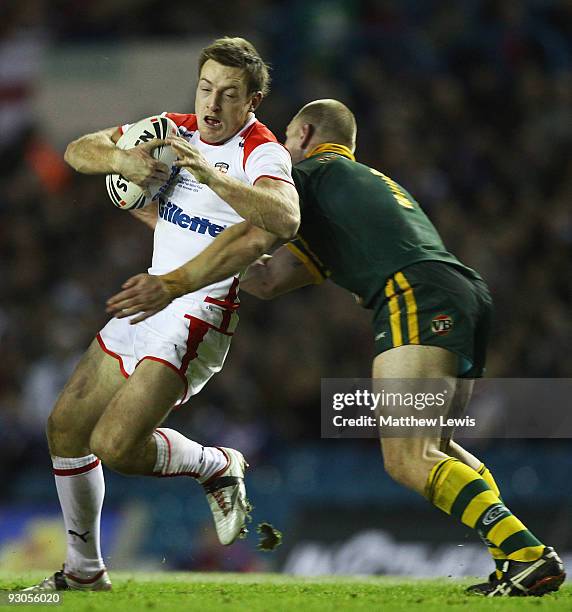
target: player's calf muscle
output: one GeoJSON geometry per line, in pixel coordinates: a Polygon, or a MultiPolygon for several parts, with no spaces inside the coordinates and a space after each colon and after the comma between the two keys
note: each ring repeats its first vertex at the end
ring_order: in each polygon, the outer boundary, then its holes
{"type": "Polygon", "coordinates": [[[131,439],[119,432],[112,432],[111,435],[102,428],[95,427],[91,435],[89,441],[89,445],[92,452],[109,468],[121,473],[137,473],[137,471],[132,472],[132,464],[136,461],[136,457],[145,450],[145,441],[142,443],[131,439]]]}
{"type": "Polygon", "coordinates": [[[109,438],[100,430],[95,429],[90,438],[90,448],[93,453],[100,458],[106,467],[124,475],[148,475],[152,473],[156,460],[156,446],[150,435],[142,440],[123,439],[119,436],[109,438]]]}

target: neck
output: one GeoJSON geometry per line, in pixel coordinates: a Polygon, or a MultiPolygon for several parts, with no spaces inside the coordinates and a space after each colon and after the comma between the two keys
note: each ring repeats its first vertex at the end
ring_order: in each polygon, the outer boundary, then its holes
{"type": "Polygon", "coordinates": [[[310,149],[309,153],[305,155],[306,158],[322,153],[335,153],[339,155],[343,156],[355,162],[355,157],[350,148],[344,145],[339,144],[335,143],[322,143],[317,145],[310,149]]]}

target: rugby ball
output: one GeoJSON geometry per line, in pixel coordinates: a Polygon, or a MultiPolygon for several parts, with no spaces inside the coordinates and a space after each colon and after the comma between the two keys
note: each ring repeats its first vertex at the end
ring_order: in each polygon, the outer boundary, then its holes
{"type": "MultiPolygon", "coordinates": [[[[118,174],[110,174],[105,177],[108,195],[115,206],[123,210],[131,210],[143,208],[151,202],[159,193],[161,189],[166,183],[162,182],[150,183],[148,194],[139,186],[118,174]]],[[[119,139],[116,146],[122,149],[129,149],[149,141],[178,135],[177,125],[170,119],[164,116],[151,116],[131,125],[119,139]]],[[[178,156],[170,146],[160,146],[152,150],[152,155],[167,165],[171,170],[170,181],[178,169],[173,164],[178,156]]]]}

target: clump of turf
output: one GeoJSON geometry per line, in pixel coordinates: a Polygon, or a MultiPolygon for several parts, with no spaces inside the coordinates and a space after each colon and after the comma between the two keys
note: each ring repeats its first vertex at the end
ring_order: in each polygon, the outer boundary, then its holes
{"type": "Polygon", "coordinates": [[[275,550],[282,542],[282,533],[270,524],[265,522],[262,522],[257,527],[257,532],[259,535],[259,541],[257,548],[260,550],[269,552],[275,550]]]}

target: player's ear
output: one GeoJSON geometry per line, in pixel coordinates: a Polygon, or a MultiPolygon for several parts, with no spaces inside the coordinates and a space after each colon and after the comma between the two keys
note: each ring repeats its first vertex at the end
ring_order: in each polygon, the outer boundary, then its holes
{"type": "Polygon", "coordinates": [[[302,126],[301,141],[300,146],[302,150],[307,148],[315,133],[315,127],[310,124],[303,124],[302,126]]]}
{"type": "Polygon", "coordinates": [[[251,100],[250,111],[253,112],[255,111],[262,101],[263,95],[261,91],[257,91],[252,97],[251,100]]]}

